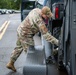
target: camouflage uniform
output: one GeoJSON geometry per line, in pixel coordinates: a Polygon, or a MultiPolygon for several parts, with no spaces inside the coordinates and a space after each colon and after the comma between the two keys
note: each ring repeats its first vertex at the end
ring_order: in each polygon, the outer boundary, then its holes
{"type": "Polygon", "coordinates": [[[39,13],[40,9],[36,8],[32,10],[24,20],[19,26],[17,30],[18,35],[17,46],[12,53],[11,58],[11,59],[14,63],[19,56],[23,50],[26,51],[27,51],[27,49],[30,45],[34,45],[34,42],[33,37],[36,33],[40,31],[45,39],[49,42],[52,42],[50,43],[58,45],[58,40],[55,38],[49,33],[48,32],[47,27],[46,29],[45,23],[39,13]]]}

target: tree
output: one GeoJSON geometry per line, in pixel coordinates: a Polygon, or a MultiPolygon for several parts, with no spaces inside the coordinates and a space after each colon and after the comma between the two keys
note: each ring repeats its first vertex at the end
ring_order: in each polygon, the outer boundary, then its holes
{"type": "Polygon", "coordinates": [[[21,0],[1,0],[0,3],[0,8],[13,9],[20,9],[21,0]]]}

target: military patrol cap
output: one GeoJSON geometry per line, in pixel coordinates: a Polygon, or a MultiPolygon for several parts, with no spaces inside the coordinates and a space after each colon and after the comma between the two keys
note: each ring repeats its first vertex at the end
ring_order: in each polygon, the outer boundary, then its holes
{"type": "Polygon", "coordinates": [[[49,7],[48,6],[44,6],[42,9],[42,13],[46,15],[47,15],[47,17],[51,18],[53,15],[49,7]]]}

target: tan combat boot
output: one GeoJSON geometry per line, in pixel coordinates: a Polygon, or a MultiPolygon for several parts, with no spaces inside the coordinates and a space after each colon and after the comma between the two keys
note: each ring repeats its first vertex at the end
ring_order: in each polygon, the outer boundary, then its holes
{"type": "Polygon", "coordinates": [[[14,70],[12,71],[16,72],[16,70],[14,66],[14,62],[12,62],[11,60],[7,63],[6,67],[9,69],[14,70]]]}

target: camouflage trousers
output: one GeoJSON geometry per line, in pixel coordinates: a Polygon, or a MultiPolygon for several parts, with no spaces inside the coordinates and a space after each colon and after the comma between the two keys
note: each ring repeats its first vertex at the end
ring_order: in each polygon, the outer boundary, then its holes
{"type": "Polygon", "coordinates": [[[9,60],[13,60],[11,61],[15,62],[22,52],[24,50],[26,52],[28,51],[26,50],[30,47],[28,46],[34,46],[34,42],[33,37],[27,37],[29,38],[25,37],[24,36],[24,40],[22,37],[21,39],[19,35],[16,43],[16,47],[14,49],[11,54],[11,59],[9,60]]]}

